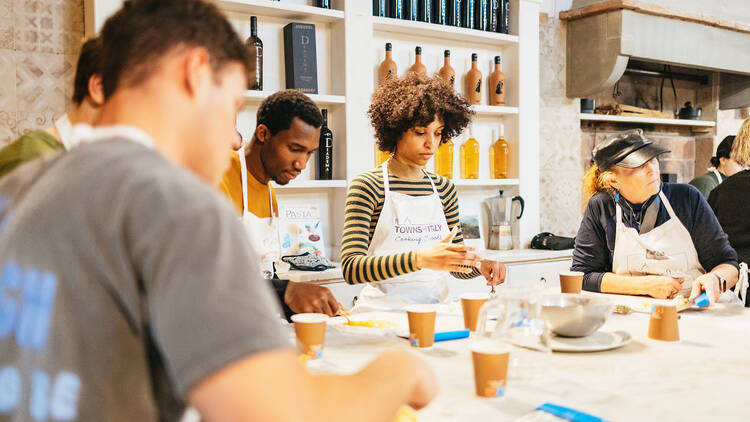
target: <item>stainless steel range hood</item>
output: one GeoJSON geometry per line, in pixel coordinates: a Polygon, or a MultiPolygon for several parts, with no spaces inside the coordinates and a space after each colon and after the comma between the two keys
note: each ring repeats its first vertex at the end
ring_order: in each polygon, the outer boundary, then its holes
{"type": "Polygon", "coordinates": [[[644,62],[651,62],[721,72],[720,108],[725,109],[750,106],[750,5],[747,0],[646,0],[574,0],[571,10],[560,12],[560,18],[567,21],[567,69],[566,94],[570,97],[586,97],[610,88],[621,78],[631,59],[644,62]]]}

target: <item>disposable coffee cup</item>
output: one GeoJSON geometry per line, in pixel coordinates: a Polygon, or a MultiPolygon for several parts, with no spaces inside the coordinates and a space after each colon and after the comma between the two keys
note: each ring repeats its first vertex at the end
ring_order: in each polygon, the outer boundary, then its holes
{"type": "Polygon", "coordinates": [[[572,271],[558,273],[559,274],[561,293],[581,293],[582,287],[583,278],[584,274],[582,272],[572,271]]]}
{"type": "Polygon", "coordinates": [[[409,339],[410,343],[413,347],[422,348],[430,347],[434,344],[434,339],[436,312],[434,307],[427,305],[414,305],[406,308],[409,325],[409,339]]]}
{"type": "Polygon", "coordinates": [[[652,339],[664,341],[679,341],[678,317],[676,307],[673,302],[665,301],[655,301],[652,304],[649,326],[648,337],[652,339]]]}
{"type": "Polygon", "coordinates": [[[477,331],[477,326],[479,311],[482,305],[488,301],[491,296],[487,293],[468,293],[461,296],[461,302],[465,328],[473,332],[477,331]]]}
{"type": "Polygon", "coordinates": [[[481,397],[496,397],[503,396],[506,388],[510,350],[510,346],[506,344],[490,340],[479,340],[469,345],[469,349],[472,354],[476,394],[481,397]]]}
{"type": "Polygon", "coordinates": [[[323,352],[325,336],[326,325],[329,318],[327,315],[318,313],[303,313],[293,315],[291,318],[294,323],[295,332],[297,340],[297,345],[301,353],[306,355],[313,359],[321,358],[323,352]]]}

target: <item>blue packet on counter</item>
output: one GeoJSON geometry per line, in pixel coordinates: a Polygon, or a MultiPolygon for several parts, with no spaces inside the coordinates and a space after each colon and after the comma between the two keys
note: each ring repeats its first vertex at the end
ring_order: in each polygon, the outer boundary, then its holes
{"type": "Polygon", "coordinates": [[[560,421],[579,422],[606,422],[606,420],[577,410],[550,403],[545,403],[537,408],[534,412],[528,414],[515,421],[518,422],[556,422],[560,421]]]}
{"type": "Polygon", "coordinates": [[[708,300],[706,292],[703,292],[702,294],[695,298],[695,304],[700,307],[705,307],[709,305],[709,300],[708,300]]]}

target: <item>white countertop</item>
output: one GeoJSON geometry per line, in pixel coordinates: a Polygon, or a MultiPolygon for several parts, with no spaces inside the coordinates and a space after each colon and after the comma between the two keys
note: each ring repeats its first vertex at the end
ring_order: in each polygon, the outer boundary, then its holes
{"type": "MultiPolygon", "coordinates": [[[[419,421],[487,421],[515,420],[547,402],[570,407],[612,421],[748,420],[750,396],[750,310],[741,308],[734,315],[717,307],[702,311],[682,312],[679,327],[681,340],[677,342],[660,342],[647,338],[649,318],[647,314],[612,315],[602,329],[606,331],[625,330],[633,337],[632,343],[618,349],[594,353],[545,353],[514,347],[511,357],[532,368],[528,376],[510,377],[504,397],[488,399],[476,397],[474,393],[472,365],[466,339],[438,343],[428,350],[412,349],[427,361],[437,374],[440,393],[428,407],[419,412],[419,421]]],[[[314,372],[353,373],[380,354],[388,349],[409,349],[408,342],[389,333],[376,335],[349,332],[348,328],[371,329],[360,327],[332,327],[328,329],[323,359],[310,362],[309,369],[314,372]]],[[[438,314],[436,331],[464,328],[462,318],[459,313],[454,315],[438,314]]],[[[403,312],[385,314],[402,327],[406,327],[406,316],[403,312]]],[[[384,313],[368,314],[372,319],[384,319],[384,313]]]]}

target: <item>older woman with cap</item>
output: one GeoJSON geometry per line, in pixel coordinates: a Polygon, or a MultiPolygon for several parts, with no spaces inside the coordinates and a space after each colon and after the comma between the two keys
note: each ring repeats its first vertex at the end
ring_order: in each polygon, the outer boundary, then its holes
{"type": "Polygon", "coordinates": [[[572,270],[584,272],[584,289],[589,291],[650,296],[657,298],[669,298],[681,293],[692,301],[704,290],[712,304],[723,290],[734,286],[738,278],[738,263],[737,256],[712,211],[698,190],[690,185],[661,183],[658,156],[668,151],[645,138],[640,129],[619,134],[606,140],[596,147],[593,154],[594,164],[584,178],[584,190],[590,197],[576,238],[572,270]]]}

